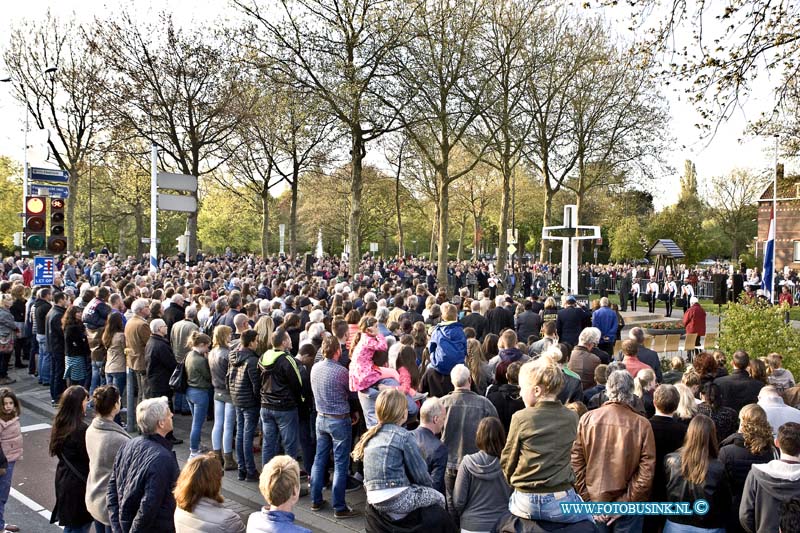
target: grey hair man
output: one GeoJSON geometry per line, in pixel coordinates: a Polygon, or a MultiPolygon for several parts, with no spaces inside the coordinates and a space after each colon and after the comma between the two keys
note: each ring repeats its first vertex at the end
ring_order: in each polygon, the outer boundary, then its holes
{"type": "Polygon", "coordinates": [[[440,400],[434,396],[424,402],[420,410],[420,425],[412,432],[416,440],[425,461],[434,484],[434,488],[445,495],[445,475],[448,457],[448,449],[441,441],[439,437],[444,427],[446,412],[440,400]]]}
{"type": "Polygon", "coordinates": [[[586,390],[594,386],[594,374],[595,368],[603,362],[599,357],[591,352],[599,343],[601,334],[599,329],[594,327],[590,327],[582,330],[579,336],[579,343],[572,351],[568,364],[568,368],[579,376],[581,381],[582,389],[586,390]]]}
{"type": "MultiPolygon", "coordinates": [[[[606,502],[623,501],[631,502],[648,501],[655,473],[656,452],[653,430],[648,420],[632,408],[634,385],[633,379],[627,371],[616,370],[609,375],[606,385],[609,401],[599,408],[589,412],[581,418],[571,456],[572,467],[576,475],[575,489],[585,501],[602,501],[606,502]]],[[[642,530],[644,516],[621,516],[613,522],[615,527],[633,531],[642,530]]],[[[595,518],[604,524],[612,519],[608,515],[595,518]]]]}
{"type": "Polygon", "coordinates": [[[490,416],[497,417],[497,411],[493,404],[486,398],[477,394],[470,389],[471,381],[470,371],[464,364],[458,364],[452,368],[450,375],[454,390],[442,398],[441,402],[447,413],[445,417],[442,439],[448,450],[447,466],[445,476],[446,496],[448,507],[451,515],[455,515],[452,494],[459,465],[464,456],[478,451],[476,439],[478,425],[482,419],[490,416]]]}
{"type": "Polygon", "coordinates": [[[172,491],[178,478],[179,468],[168,437],[172,431],[173,421],[166,396],[142,401],[136,408],[136,419],[142,435],[126,442],[117,453],[108,482],[107,502],[112,531],[174,531],[174,515],[176,504],[172,491]]]}

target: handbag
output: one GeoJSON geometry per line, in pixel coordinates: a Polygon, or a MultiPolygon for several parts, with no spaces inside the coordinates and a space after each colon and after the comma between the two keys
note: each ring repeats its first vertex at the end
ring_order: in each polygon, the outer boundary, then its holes
{"type": "Polygon", "coordinates": [[[676,306],[680,307],[684,307],[686,304],[686,299],[683,297],[678,297],[675,302],[676,306]]]}
{"type": "Polygon", "coordinates": [[[14,333],[10,333],[5,335],[0,335],[0,354],[6,354],[13,353],[14,349],[14,333]]]}
{"type": "Polygon", "coordinates": [[[87,479],[87,476],[78,471],[76,467],[67,459],[62,454],[58,454],[59,458],[64,461],[64,462],[68,468],[72,473],[74,475],[82,482],[86,483],[87,479]]]}
{"type": "Polygon", "coordinates": [[[188,379],[184,362],[179,362],[175,368],[169,380],[169,386],[177,393],[185,393],[188,387],[188,379]]]}

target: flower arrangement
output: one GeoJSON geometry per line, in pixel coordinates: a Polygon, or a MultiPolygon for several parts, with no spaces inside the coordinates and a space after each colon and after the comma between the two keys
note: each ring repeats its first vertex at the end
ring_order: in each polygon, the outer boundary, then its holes
{"type": "Polygon", "coordinates": [[[679,321],[672,321],[670,322],[659,322],[639,324],[638,326],[644,329],[663,330],[681,330],[686,327],[679,321]]]}
{"type": "Polygon", "coordinates": [[[561,295],[565,292],[563,287],[557,280],[552,280],[547,286],[545,290],[545,295],[548,296],[557,297],[561,295]]]}

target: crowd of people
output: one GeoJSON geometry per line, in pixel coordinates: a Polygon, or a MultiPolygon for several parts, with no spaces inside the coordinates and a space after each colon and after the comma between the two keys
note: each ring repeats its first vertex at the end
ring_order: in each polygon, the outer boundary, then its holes
{"type": "MultiPolygon", "coordinates": [[[[531,283],[529,292],[498,290],[480,275],[486,265],[455,266],[453,287],[437,287],[434,266],[421,260],[380,261],[366,258],[353,276],[337,259],[320,259],[309,271],[300,259],[220,256],[188,264],[176,259],[163,261],[156,272],[133,258],[73,255],[60,260],[53,286],[31,287],[25,264],[4,263],[0,312],[0,442],[6,461],[0,460],[0,522],[8,532],[20,529],[2,521],[15,462],[21,458],[20,407],[7,371],[12,361],[49,389],[56,413],[48,452],[58,459],[52,520],[69,532],[192,531],[303,532],[292,512],[308,479],[311,512],[330,508],[338,521],[363,515],[369,531],[569,531],[764,532],[800,530],[800,389],[778,354],[696,353],[690,363],[678,356],[667,364],[646,346],[645,332],[636,326],[625,333],[621,310],[604,296],[584,307],[573,294],[554,299],[531,283]],[[689,515],[593,514],[583,507],[570,514],[562,504],[589,502],[693,502],[707,500],[708,512],[689,515]],[[257,483],[265,504],[245,521],[223,506],[222,482],[228,470],[241,481],[257,483]],[[191,415],[187,461],[182,470],[172,449],[183,441],[173,431],[173,415],[191,415]],[[362,512],[348,504],[346,493],[364,488],[367,504],[362,512]],[[205,424],[213,424],[210,441],[202,444],[205,424]],[[130,387],[134,404],[125,402],[130,387]]],[[[705,329],[705,316],[697,313],[690,327],[705,329]]],[[[621,277],[636,280],[631,267],[621,277]]]]}

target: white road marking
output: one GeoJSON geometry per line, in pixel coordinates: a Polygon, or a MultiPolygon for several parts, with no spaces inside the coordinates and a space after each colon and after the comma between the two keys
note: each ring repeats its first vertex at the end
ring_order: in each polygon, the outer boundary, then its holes
{"type": "Polygon", "coordinates": [[[51,512],[36,502],[29,498],[12,487],[10,490],[10,496],[14,498],[27,507],[49,521],[51,517],[51,512]]]}
{"type": "Polygon", "coordinates": [[[46,423],[41,423],[39,424],[34,424],[22,427],[20,432],[24,433],[41,430],[51,428],[51,425],[46,423]]]}

